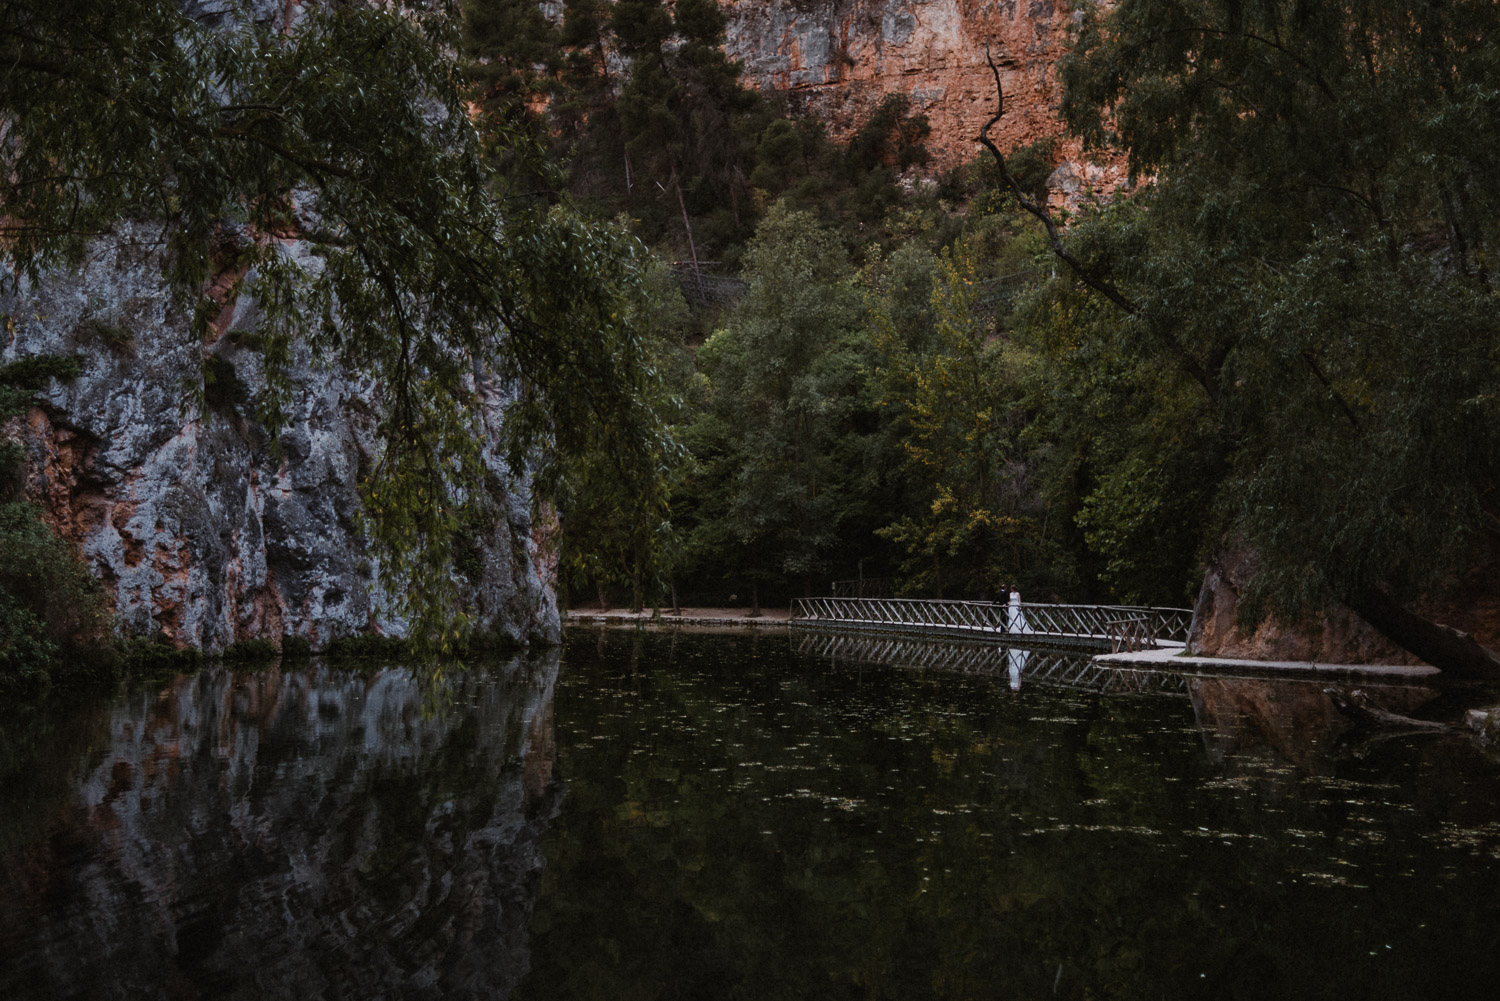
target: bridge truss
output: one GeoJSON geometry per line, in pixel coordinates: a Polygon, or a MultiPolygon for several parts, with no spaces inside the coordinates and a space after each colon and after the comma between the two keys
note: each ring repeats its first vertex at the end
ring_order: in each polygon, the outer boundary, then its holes
{"type": "Polygon", "coordinates": [[[1184,644],[1192,614],[1188,609],[1127,606],[1043,604],[1006,605],[1001,603],[928,599],[846,597],[796,598],[791,609],[792,624],[808,624],[826,628],[889,629],[898,632],[960,636],[991,639],[1021,638],[1030,643],[1045,643],[1118,651],[1184,644]]]}

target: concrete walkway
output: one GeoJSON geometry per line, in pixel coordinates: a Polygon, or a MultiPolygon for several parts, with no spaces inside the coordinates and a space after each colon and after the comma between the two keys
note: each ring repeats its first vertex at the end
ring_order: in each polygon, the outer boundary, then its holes
{"type": "Polygon", "coordinates": [[[748,628],[785,627],[789,619],[789,609],[766,607],[759,618],[750,617],[748,608],[681,608],[681,615],[674,615],[664,608],[659,615],[650,608],[637,613],[622,609],[610,609],[602,612],[596,609],[572,609],[563,614],[564,625],[640,625],[656,627],[733,627],[748,628]]]}
{"type": "Polygon", "coordinates": [[[1124,653],[1095,655],[1094,662],[1112,667],[1219,673],[1254,672],[1265,674],[1299,673],[1319,676],[1370,675],[1410,678],[1421,678],[1439,674],[1440,670],[1429,665],[1328,664],[1304,661],[1278,661],[1190,656],[1181,654],[1181,647],[1124,653]]]}

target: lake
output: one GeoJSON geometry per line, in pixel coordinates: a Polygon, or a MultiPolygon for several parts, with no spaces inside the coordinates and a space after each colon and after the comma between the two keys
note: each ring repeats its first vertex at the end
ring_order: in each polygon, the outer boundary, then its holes
{"type": "MultiPolygon", "coordinates": [[[[1207,998],[1420,998],[1493,996],[1500,968],[1500,765],[1463,734],[1386,735],[1352,728],[1333,710],[1320,681],[1099,672],[1075,656],[768,631],[720,635],[569,629],[564,647],[423,684],[402,668],[346,670],[319,664],[247,672],[220,668],[133,689],[116,699],[15,714],[0,734],[0,997],[11,998],[1207,998]]],[[[1499,693],[1366,678],[1360,686],[1392,710],[1444,718],[1499,693]]]]}

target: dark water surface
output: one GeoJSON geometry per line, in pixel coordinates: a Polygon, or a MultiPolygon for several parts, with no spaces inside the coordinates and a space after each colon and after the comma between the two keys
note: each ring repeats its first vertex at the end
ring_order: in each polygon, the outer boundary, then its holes
{"type": "Polygon", "coordinates": [[[527,967],[526,927],[541,869],[539,835],[554,813],[561,789],[552,782],[552,694],[559,666],[557,652],[500,665],[452,681],[440,703],[405,670],[209,670],[106,703],[7,721],[0,741],[0,999],[505,998],[527,967]]]}
{"type": "MultiPolygon", "coordinates": [[[[1382,737],[1349,728],[1315,682],[1101,673],[1069,658],[961,647],[928,648],[777,633],[714,636],[571,630],[563,651],[454,677],[440,711],[405,671],[212,670],[97,704],[10,718],[0,729],[0,998],[1195,998],[1489,998],[1500,983],[1500,766],[1462,734],[1382,737]]],[[[1447,719],[1490,694],[1362,682],[1389,708],[1447,719]]]]}
{"type": "MultiPolygon", "coordinates": [[[[957,647],[946,662],[984,675],[867,666],[793,654],[783,636],[693,638],[619,633],[571,635],[556,701],[558,772],[569,788],[560,815],[542,841],[548,864],[530,927],[532,972],[518,993],[523,999],[600,998],[1494,998],[1500,989],[1500,770],[1462,735],[1367,742],[1345,730],[1318,684],[1138,677],[1118,687],[1151,694],[1107,694],[1037,682],[1070,676],[1039,654],[1022,664],[1020,691],[1011,691],[1013,658],[976,659],[957,647]]],[[[1397,710],[1431,698],[1432,692],[1371,689],[1397,710]]],[[[792,646],[855,655],[848,642],[812,639],[792,646]]]]}

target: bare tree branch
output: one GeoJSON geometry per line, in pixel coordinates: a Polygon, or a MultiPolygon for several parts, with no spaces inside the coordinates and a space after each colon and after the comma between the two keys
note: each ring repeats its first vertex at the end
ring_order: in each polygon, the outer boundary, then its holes
{"type": "MultiPolygon", "coordinates": [[[[1040,221],[1044,227],[1053,255],[1066,264],[1076,277],[1090,288],[1102,295],[1127,315],[1140,316],[1141,309],[1112,282],[1081,262],[1064,247],[1059,227],[1046,206],[1027,195],[1008,168],[1003,154],[989,135],[990,130],[1002,120],[1004,112],[1004,94],[999,69],[992,56],[990,48],[986,43],[986,58],[994,77],[997,95],[997,110],[980,131],[978,141],[989,150],[995,161],[1003,184],[1013,195],[1022,209],[1040,221]]],[[[1222,360],[1210,370],[1169,332],[1159,330],[1148,322],[1147,327],[1156,333],[1189,375],[1200,384],[1212,403],[1217,406],[1219,402],[1217,375],[1222,360]]]]}

